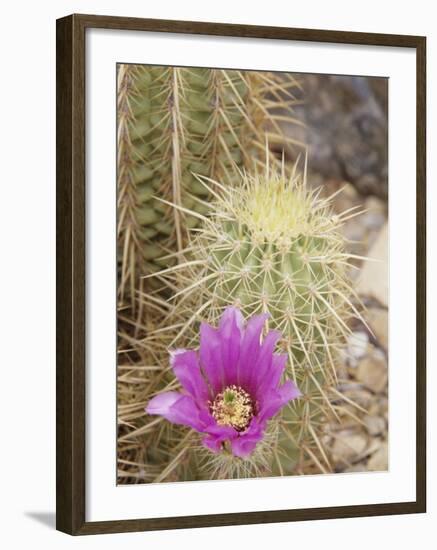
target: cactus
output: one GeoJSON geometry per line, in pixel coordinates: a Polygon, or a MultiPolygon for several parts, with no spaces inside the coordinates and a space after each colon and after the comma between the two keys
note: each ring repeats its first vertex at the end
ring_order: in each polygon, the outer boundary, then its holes
{"type": "Polygon", "coordinates": [[[295,146],[296,142],[284,135],[280,127],[284,120],[296,122],[292,117],[293,93],[298,84],[291,75],[231,70],[161,67],[137,65],[118,65],[118,138],[119,278],[119,301],[124,304],[127,296],[134,297],[140,275],[155,272],[177,261],[175,256],[170,260],[166,255],[183,249],[186,242],[186,229],[196,227],[200,220],[188,211],[203,214],[209,213],[208,201],[211,196],[208,189],[193,176],[193,172],[221,181],[224,185],[231,185],[236,179],[235,165],[241,169],[258,157],[266,132],[272,145],[277,144],[295,146]],[[183,208],[173,209],[168,203],[175,204],[183,208]],[[277,111],[287,109],[286,117],[277,111]]]}
{"type": "Polygon", "coordinates": [[[227,305],[239,306],[245,317],[262,312],[270,313],[269,328],[281,331],[283,337],[279,347],[288,354],[288,377],[296,381],[304,397],[288,405],[282,416],[271,467],[273,474],[282,475],[307,471],[306,462],[310,461],[322,472],[331,471],[329,457],[323,446],[323,433],[328,417],[337,416],[338,399],[336,358],[350,332],[348,322],[353,316],[362,319],[360,312],[362,306],[348,279],[349,262],[356,257],[345,252],[345,241],[340,231],[341,225],[359,212],[351,210],[335,216],[330,206],[331,198],[320,198],[320,190],[310,190],[306,184],[306,176],[295,169],[289,178],[283,170],[269,169],[268,162],[265,173],[240,174],[241,184],[230,188],[203,176],[196,177],[214,196],[209,218],[197,214],[202,223],[191,237],[182,263],[161,272],[160,279],[166,278],[170,286],[177,289],[165,321],[170,327],[167,346],[196,347],[198,321],[202,319],[215,324],[227,305]]]}
{"type": "Polygon", "coordinates": [[[289,75],[221,70],[120,65],[118,69],[118,219],[119,271],[119,420],[119,482],[126,483],[269,475],[330,471],[329,456],[323,445],[323,431],[329,417],[336,415],[339,395],[336,389],[336,356],[349,332],[348,319],[359,314],[360,303],[348,279],[349,256],[339,230],[342,223],[356,212],[333,215],[329,201],[306,187],[305,174],[279,172],[273,154],[268,152],[264,161],[264,143],[266,136],[271,146],[301,146],[282,134],[281,123],[291,121],[296,81],[289,75]],[[179,387],[168,365],[168,347],[197,347],[198,320],[206,320],[215,326],[226,305],[238,305],[246,318],[262,311],[270,312],[269,328],[279,329],[284,337],[280,345],[288,355],[288,376],[297,382],[305,397],[285,408],[278,424],[274,423],[264,444],[257,449],[252,461],[243,462],[199,450],[198,440],[191,430],[145,416],[143,408],[152,395],[179,387]],[[140,280],[147,285],[147,293],[138,292],[140,280]]]}

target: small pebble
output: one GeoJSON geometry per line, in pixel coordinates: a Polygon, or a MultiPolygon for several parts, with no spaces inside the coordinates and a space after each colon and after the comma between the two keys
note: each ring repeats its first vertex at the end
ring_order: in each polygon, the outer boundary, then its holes
{"type": "Polygon", "coordinates": [[[359,360],[365,356],[369,339],[367,333],[363,331],[356,331],[349,336],[347,346],[347,352],[349,360],[350,367],[356,367],[359,360]]]}
{"type": "Polygon", "coordinates": [[[385,441],[381,446],[370,458],[367,465],[367,469],[370,471],[384,471],[388,470],[388,446],[385,441]]]}
{"type": "Polygon", "coordinates": [[[364,452],[367,444],[367,439],[364,434],[357,433],[357,434],[342,433],[340,432],[337,436],[332,451],[334,462],[340,462],[344,461],[349,462],[364,452]]]}
{"type": "Polygon", "coordinates": [[[371,416],[367,415],[364,419],[368,433],[372,436],[376,436],[381,434],[385,431],[386,425],[384,419],[378,416],[371,416]]]}
{"type": "Polygon", "coordinates": [[[358,381],[359,381],[372,391],[376,393],[380,393],[386,389],[388,377],[386,362],[384,354],[379,350],[375,350],[373,354],[362,359],[357,368],[356,376],[358,381]]]}
{"type": "Polygon", "coordinates": [[[369,309],[366,315],[366,319],[376,338],[379,344],[386,350],[388,349],[388,311],[385,309],[381,309],[373,308],[369,309]]]}

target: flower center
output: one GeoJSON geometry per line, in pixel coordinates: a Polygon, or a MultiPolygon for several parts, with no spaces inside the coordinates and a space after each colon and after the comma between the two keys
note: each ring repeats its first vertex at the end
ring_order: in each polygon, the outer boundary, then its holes
{"type": "Polygon", "coordinates": [[[219,425],[231,426],[239,431],[245,430],[248,426],[254,414],[254,407],[253,402],[249,394],[239,386],[233,385],[227,387],[220,393],[216,397],[211,406],[211,411],[213,416],[219,425]]]}

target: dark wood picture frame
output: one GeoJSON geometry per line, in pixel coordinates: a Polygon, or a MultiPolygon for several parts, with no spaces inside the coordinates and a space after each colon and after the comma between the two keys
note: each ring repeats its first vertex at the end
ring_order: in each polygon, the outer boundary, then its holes
{"type": "Polygon", "coordinates": [[[71,15],[57,21],[57,170],[57,382],[56,432],[57,440],[57,529],[73,535],[279,522],[415,513],[426,512],[426,228],[426,37],[272,27],[86,15],[71,15]],[[271,511],[94,522],[87,522],[85,512],[85,431],[86,421],[85,398],[85,251],[85,32],[87,28],[96,28],[274,39],[411,48],[416,50],[417,118],[416,140],[417,168],[416,184],[417,202],[417,381],[416,500],[409,502],[271,511]]]}

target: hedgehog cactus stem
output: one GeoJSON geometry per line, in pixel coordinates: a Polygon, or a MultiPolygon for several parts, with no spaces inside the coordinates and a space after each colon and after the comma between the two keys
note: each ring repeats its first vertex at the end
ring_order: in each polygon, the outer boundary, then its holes
{"type": "MultiPolygon", "coordinates": [[[[176,333],[170,328],[168,336],[173,346],[196,346],[197,322],[202,319],[215,324],[225,308],[231,305],[239,307],[245,317],[264,312],[270,313],[269,328],[280,331],[284,337],[278,347],[288,354],[287,378],[295,380],[303,395],[302,399],[289,405],[283,412],[283,423],[278,436],[278,457],[292,452],[294,446],[322,470],[329,469],[329,462],[321,441],[326,418],[338,416],[332,398],[338,398],[335,388],[337,381],[337,352],[342,349],[349,332],[348,319],[360,316],[348,276],[349,255],[345,252],[345,241],[339,229],[349,213],[334,215],[329,199],[319,198],[319,191],[307,188],[305,177],[295,170],[290,177],[266,163],[264,171],[254,175],[241,174],[241,185],[230,188],[203,176],[196,176],[205,185],[210,186],[215,199],[211,207],[211,214],[195,232],[188,245],[182,266],[161,273],[161,277],[177,290],[172,299],[174,306],[168,320],[170,326],[179,328],[176,333]]],[[[278,470],[291,473],[291,463],[281,459],[278,470]]]]}

